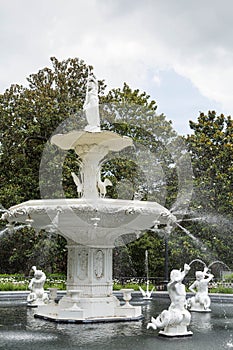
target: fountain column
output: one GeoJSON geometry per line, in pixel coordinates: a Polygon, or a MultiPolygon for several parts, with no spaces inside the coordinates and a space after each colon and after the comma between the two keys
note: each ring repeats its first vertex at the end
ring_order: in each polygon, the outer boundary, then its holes
{"type": "Polygon", "coordinates": [[[80,289],[80,297],[107,297],[112,295],[112,248],[106,248],[100,247],[100,248],[84,246],[74,243],[67,246],[68,250],[67,279],[67,290],[68,294],[70,290],[80,289]]]}
{"type": "Polygon", "coordinates": [[[98,194],[97,183],[100,177],[100,172],[101,160],[107,155],[109,151],[108,147],[103,146],[94,144],[88,144],[90,145],[85,145],[81,147],[75,147],[75,151],[77,155],[81,158],[80,167],[80,171],[81,181],[83,188],[83,197],[87,199],[96,200],[99,196],[98,194]]]}
{"type": "Polygon", "coordinates": [[[139,311],[139,307],[131,307],[130,312],[126,313],[125,310],[122,311],[119,300],[112,293],[112,247],[94,247],[81,245],[74,242],[68,244],[67,289],[67,293],[60,301],[57,309],[59,313],[59,318],[64,319],[69,319],[73,318],[82,320],[89,319],[107,318],[111,319],[115,317],[119,317],[124,318],[125,314],[128,316],[136,319],[141,317],[141,308],[139,311]]]}

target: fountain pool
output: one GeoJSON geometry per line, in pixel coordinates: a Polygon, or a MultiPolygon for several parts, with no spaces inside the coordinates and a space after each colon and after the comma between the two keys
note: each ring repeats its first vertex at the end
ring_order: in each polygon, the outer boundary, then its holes
{"type": "Polygon", "coordinates": [[[67,350],[88,349],[103,350],[108,349],[115,350],[120,348],[127,350],[131,349],[140,350],[143,348],[160,350],[162,349],[171,350],[178,350],[183,349],[190,350],[194,350],[198,349],[202,350],[233,349],[233,303],[212,303],[212,314],[202,314],[198,313],[192,314],[192,318],[190,328],[193,332],[193,337],[169,339],[160,336],[153,330],[147,330],[146,326],[152,315],[158,314],[169,305],[169,299],[155,296],[149,301],[144,300],[138,295],[133,295],[132,304],[142,306],[144,318],[143,320],[128,323],[122,322],[90,324],[67,324],[50,322],[40,319],[34,318],[34,309],[28,309],[24,303],[20,302],[0,302],[0,349],[9,350],[9,349],[20,350],[67,350]]]}

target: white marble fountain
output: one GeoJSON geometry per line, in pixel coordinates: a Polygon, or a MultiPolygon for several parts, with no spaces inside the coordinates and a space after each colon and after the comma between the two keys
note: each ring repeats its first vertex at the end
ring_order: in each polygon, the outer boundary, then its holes
{"type": "Polygon", "coordinates": [[[3,219],[7,220],[9,224],[22,223],[30,224],[37,231],[42,229],[55,232],[66,238],[68,251],[67,292],[57,305],[53,299],[47,304],[38,306],[35,316],[59,322],[83,322],[124,321],[141,319],[142,315],[140,306],[133,306],[129,303],[131,290],[122,290],[124,296],[125,304],[122,306],[117,298],[113,295],[112,283],[112,250],[122,235],[145,230],[153,226],[155,222],[159,224],[167,224],[175,220],[174,216],[164,207],[155,202],[150,202],[135,200],[126,200],[105,198],[107,185],[111,185],[109,180],[102,181],[100,175],[104,157],[110,152],[117,152],[134,145],[132,139],[108,131],[100,130],[98,95],[97,93],[98,87],[97,81],[93,75],[89,75],[84,109],[87,121],[86,129],[80,131],[76,130],[63,134],[56,134],[51,139],[51,143],[64,150],[73,149],[81,160],[79,175],[72,173],[73,178],[77,187],[77,198],[31,200],[12,207],[3,215],[3,219]]]}

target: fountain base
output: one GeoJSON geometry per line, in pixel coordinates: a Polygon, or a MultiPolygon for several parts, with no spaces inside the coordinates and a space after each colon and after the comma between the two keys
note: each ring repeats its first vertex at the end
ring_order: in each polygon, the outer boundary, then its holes
{"type": "Polygon", "coordinates": [[[65,296],[60,301],[58,304],[54,302],[38,307],[34,315],[34,317],[48,320],[60,323],[85,323],[108,322],[131,321],[137,321],[143,318],[140,306],[133,306],[129,304],[125,304],[121,307],[119,300],[115,296],[90,298],[76,298],[65,296]]]}
{"type": "Polygon", "coordinates": [[[194,312],[205,313],[210,313],[213,311],[209,308],[205,309],[202,307],[191,307],[193,308],[189,309],[190,312],[194,312]]]}
{"type": "Polygon", "coordinates": [[[206,306],[205,308],[204,305],[199,303],[200,302],[196,302],[196,301],[191,299],[191,303],[188,299],[188,310],[191,312],[208,313],[212,312],[210,308],[206,306]]]}
{"type": "Polygon", "coordinates": [[[159,335],[165,337],[184,337],[191,336],[194,334],[190,331],[188,331],[186,326],[180,325],[176,325],[178,326],[168,326],[163,330],[159,331],[159,335]]]}

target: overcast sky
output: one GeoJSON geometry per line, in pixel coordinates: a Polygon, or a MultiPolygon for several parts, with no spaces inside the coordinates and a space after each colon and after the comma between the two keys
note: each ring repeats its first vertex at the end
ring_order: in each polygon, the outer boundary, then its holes
{"type": "Polygon", "coordinates": [[[158,113],[164,113],[173,123],[174,129],[181,134],[190,133],[189,120],[195,120],[201,111],[215,110],[226,115],[233,115],[233,98],[232,94],[233,72],[233,0],[83,0],[0,0],[0,94],[13,83],[26,84],[26,77],[47,66],[51,67],[50,57],[55,56],[60,60],[77,57],[94,66],[95,75],[100,79],[104,79],[109,88],[122,86],[125,81],[132,87],[145,91],[158,103],[158,113]]]}

